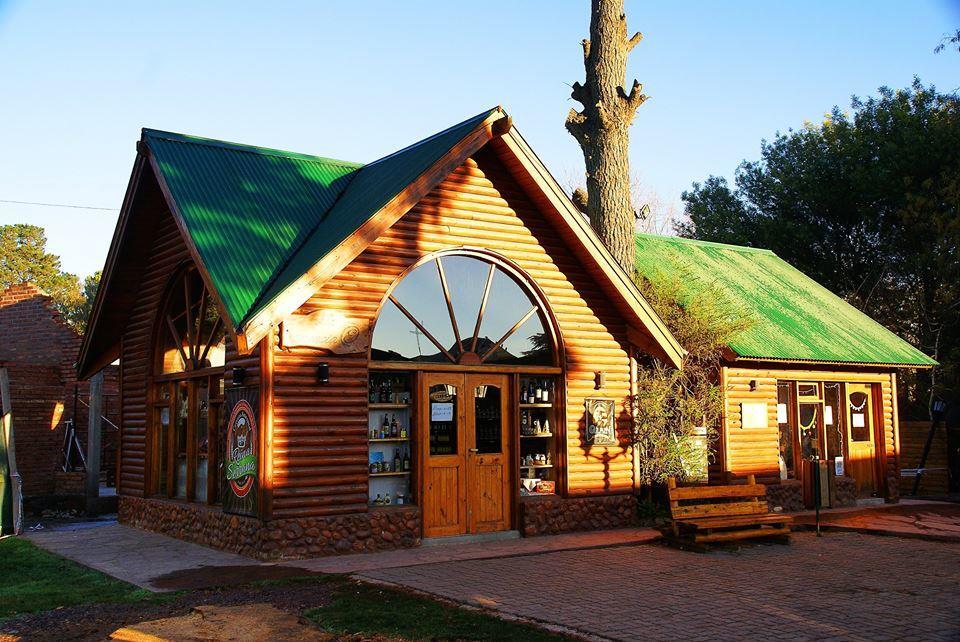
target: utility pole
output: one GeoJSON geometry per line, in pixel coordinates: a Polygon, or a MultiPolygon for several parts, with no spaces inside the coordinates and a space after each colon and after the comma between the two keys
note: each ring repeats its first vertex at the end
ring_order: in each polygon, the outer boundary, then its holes
{"type": "Polygon", "coordinates": [[[87,513],[91,515],[96,514],[98,508],[100,473],[101,445],[102,415],[102,394],[103,372],[100,371],[90,379],[88,414],[87,448],[86,467],[86,503],[87,513]]]}

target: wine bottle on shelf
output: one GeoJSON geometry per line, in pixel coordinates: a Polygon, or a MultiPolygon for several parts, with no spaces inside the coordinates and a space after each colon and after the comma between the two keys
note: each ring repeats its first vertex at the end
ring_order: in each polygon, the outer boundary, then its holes
{"type": "Polygon", "coordinates": [[[398,437],[399,433],[399,426],[395,414],[393,414],[391,419],[390,426],[390,437],[394,438],[398,437]]]}
{"type": "Polygon", "coordinates": [[[403,466],[403,471],[407,472],[411,470],[411,461],[409,451],[406,451],[404,455],[402,466],[403,466]]]}
{"type": "Polygon", "coordinates": [[[369,396],[368,398],[370,403],[376,403],[378,399],[378,395],[375,382],[372,378],[369,381],[369,396]]]}
{"type": "Polygon", "coordinates": [[[543,403],[549,403],[551,395],[550,392],[550,381],[545,379],[543,390],[543,403]]]}
{"type": "Polygon", "coordinates": [[[389,437],[389,420],[388,415],[384,412],[383,419],[381,424],[380,433],[380,438],[384,439],[389,437]]]}
{"type": "Polygon", "coordinates": [[[384,498],[383,503],[384,505],[388,505],[392,504],[392,501],[389,492],[387,492],[384,498]]]}
{"type": "Polygon", "coordinates": [[[395,453],[393,461],[393,470],[396,472],[400,472],[402,469],[402,461],[400,456],[400,452],[399,448],[395,449],[395,453]]]}

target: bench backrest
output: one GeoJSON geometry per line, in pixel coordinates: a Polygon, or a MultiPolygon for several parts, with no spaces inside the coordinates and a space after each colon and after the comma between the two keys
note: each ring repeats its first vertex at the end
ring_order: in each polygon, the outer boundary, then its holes
{"type": "Polygon", "coordinates": [[[708,517],[759,515],[768,513],[765,485],[755,483],[755,475],[748,475],[746,485],[678,487],[674,478],[668,478],[668,490],[672,518],[680,520],[708,517]]]}

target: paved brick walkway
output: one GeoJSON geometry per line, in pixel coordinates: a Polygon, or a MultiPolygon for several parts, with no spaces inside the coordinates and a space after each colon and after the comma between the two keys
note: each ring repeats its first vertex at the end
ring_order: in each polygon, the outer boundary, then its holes
{"type": "Polygon", "coordinates": [[[562,552],[498,559],[462,561],[362,572],[359,577],[404,585],[424,592],[526,618],[552,623],[594,636],[619,640],[889,639],[960,639],[960,544],[834,532],[818,539],[811,533],[795,533],[791,545],[765,544],[748,546],[733,552],[687,553],[656,544],[562,552]]]}

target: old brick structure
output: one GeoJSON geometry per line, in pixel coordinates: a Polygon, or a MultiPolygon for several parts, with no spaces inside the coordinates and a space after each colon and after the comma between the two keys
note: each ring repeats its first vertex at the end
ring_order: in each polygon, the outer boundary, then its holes
{"type": "MultiPolygon", "coordinates": [[[[88,397],[88,382],[77,382],[74,366],[80,342],[79,334],[64,322],[49,296],[33,284],[17,284],[0,293],[0,361],[9,371],[18,469],[23,481],[23,493],[29,504],[31,499],[82,492],[82,482],[76,473],[64,473],[60,467],[65,425],[76,415],[81,440],[85,441],[87,418],[85,403],[88,397]]],[[[106,415],[113,423],[117,423],[116,409],[117,369],[110,366],[105,372],[104,390],[106,415]]],[[[104,442],[108,456],[104,458],[109,466],[116,458],[109,454],[115,443],[109,424],[104,425],[104,442]]]]}

